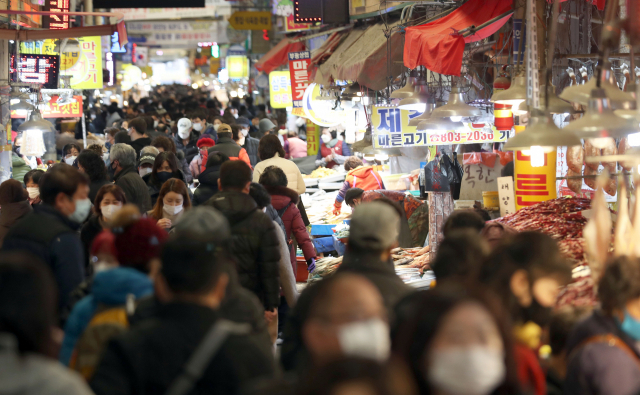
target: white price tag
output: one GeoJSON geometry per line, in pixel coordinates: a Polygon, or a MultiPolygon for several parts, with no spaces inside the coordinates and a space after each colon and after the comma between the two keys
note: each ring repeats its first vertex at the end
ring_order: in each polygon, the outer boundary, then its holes
{"type": "Polygon", "coordinates": [[[500,206],[500,212],[501,216],[503,216],[514,213],[516,212],[515,203],[515,198],[513,182],[513,178],[509,176],[510,177],[499,177],[497,178],[500,206]]]}

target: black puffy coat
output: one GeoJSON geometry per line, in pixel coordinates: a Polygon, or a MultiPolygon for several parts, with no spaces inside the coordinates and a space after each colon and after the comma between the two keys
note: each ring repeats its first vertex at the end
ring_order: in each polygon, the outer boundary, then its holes
{"type": "Polygon", "coordinates": [[[114,183],[123,189],[128,203],[136,205],[142,214],[152,209],[152,205],[147,186],[139,174],[135,166],[129,166],[124,168],[114,176],[114,183]]]}
{"type": "Polygon", "coordinates": [[[233,191],[221,191],[216,194],[206,203],[221,212],[228,219],[231,229],[231,241],[229,245],[229,251],[236,259],[236,267],[241,285],[255,294],[264,306],[265,310],[270,311],[279,306],[280,296],[279,273],[280,247],[274,223],[267,215],[257,208],[256,202],[247,194],[233,191]]]}
{"type": "Polygon", "coordinates": [[[194,206],[202,205],[211,198],[214,194],[218,192],[218,181],[220,174],[220,170],[221,164],[216,166],[212,166],[208,168],[198,176],[199,185],[194,192],[193,203],[194,206]]]}
{"type": "MultiPolygon", "coordinates": [[[[142,179],[147,185],[148,189],[148,193],[150,197],[151,201],[151,207],[153,208],[157,202],[161,188],[164,183],[158,180],[153,177],[153,173],[146,174],[142,179]]],[[[184,173],[180,170],[172,175],[172,178],[177,178],[186,183],[184,173]]],[[[193,199],[193,196],[189,187],[187,189],[190,199],[193,199]]]]}
{"type": "Polygon", "coordinates": [[[198,136],[193,133],[191,133],[189,140],[186,146],[184,144],[182,139],[177,134],[174,136],[174,140],[176,147],[176,151],[183,151],[187,163],[191,163],[192,159],[200,152],[197,146],[198,136]]]}

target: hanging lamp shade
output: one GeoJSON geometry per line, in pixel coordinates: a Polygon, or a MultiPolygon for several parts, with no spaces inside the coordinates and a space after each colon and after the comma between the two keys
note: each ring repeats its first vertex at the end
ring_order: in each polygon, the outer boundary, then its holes
{"type": "Polygon", "coordinates": [[[404,86],[405,87],[403,87],[392,92],[390,96],[391,99],[403,99],[409,97],[413,95],[415,91],[415,86],[411,83],[411,78],[407,78],[407,80],[404,86]]]}
{"type": "Polygon", "coordinates": [[[527,99],[526,77],[520,76],[516,76],[513,80],[510,87],[508,89],[496,92],[492,95],[491,102],[513,106],[517,106],[521,103],[527,99]]]}
{"type": "Polygon", "coordinates": [[[371,146],[366,147],[361,151],[360,152],[365,155],[369,156],[370,155],[378,155],[397,156],[401,156],[401,151],[397,148],[374,148],[373,145],[369,145],[371,146]]]}
{"type": "MultiPolygon", "coordinates": [[[[605,96],[609,99],[611,108],[616,109],[620,109],[624,107],[635,106],[635,104],[628,104],[631,102],[635,102],[635,98],[630,94],[622,91],[614,84],[615,80],[610,67],[610,63],[606,62],[602,67],[600,88],[605,91],[605,96]]],[[[597,78],[594,77],[584,84],[571,86],[563,90],[559,97],[564,100],[577,103],[585,106],[589,105],[592,91],[597,88],[597,78]]]]}
{"type": "Polygon", "coordinates": [[[408,125],[417,127],[421,122],[430,119],[433,110],[435,106],[435,102],[434,104],[432,99],[427,103],[427,107],[425,110],[421,115],[410,120],[408,125]]]}
{"type": "Polygon", "coordinates": [[[22,111],[26,111],[33,110],[34,106],[28,102],[27,101],[25,97],[20,97],[16,100],[17,99],[11,99],[10,106],[11,110],[22,111]]]}
{"type": "Polygon", "coordinates": [[[588,139],[594,139],[593,143],[597,148],[600,144],[598,139],[603,138],[618,138],[627,136],[630,134],[638,132],[638,122],[632,119],[626,119],[616,115],[611,108],[610,101],[604,89],[593,89],[589,104],[589,108],[582,118],[570,123],[564,129],[575,133],[579,138],[588,139]]]}
{"type": "Polygon", "coordinates": [[[529,124],[523,132],[517,134],[507,141],[503,149],[510,151],[516,151],[529,150],[535,146],[542,147],[545,151],[549,152],[555,149],[559,146],[572,146],[581,144],[580,139],[572,132],[558,128],[553,121],[550,114],[546,114],[539,110],[534,110],[530,119],[529,124]]]}
{"type": "Polygon", "coordinates": [[[352,144],[351,149],[354,152],[361,152],[365,149],[370,146],[372,146],[372,136],[371,127],[369,126],[366,130],[364,135],[362,139],[352,144]]]}
{"type": "Polygon", "coordinates": [[[28,121],[25,122],[20,125],[17,130],[19,132],[23,132],[27,130],[33,130],[31,129],[39,130],[43,132],[50,132],[53,126],[51,123],[43,119],[39,110],[36,108],[31,114],[28,121]]]}
{"type": "MultiPolygon", "coordinates": [[[[545,89],[549,89],[549,101],[548,106],[545,110],[552,114],[562,114],[567,113],[571,114],[575,113],[573,106],[568,102],[561,99],[555,94],[553,86],[549,86],[542,85],[540,88],[540,94],[539,98],[540,104],[544,109],[545,103],[545,89]]],[[[517,109],[512,111],[517,115],[522,114],[528,112],[529,108],[526,102],[521,102],[517,109]]]]}
{"type": "Polygon", "coordinates": [[[476,107],[466,104],[463,97],[463,93],[461,92],[459,87],[456,86],[452,88],[448,103],[433,110],[430,117],[437,118],[446,118],[444,117],[458,118],[457,120],[463,117],[476,117],[482,115],[482,110],[476,107]]]}

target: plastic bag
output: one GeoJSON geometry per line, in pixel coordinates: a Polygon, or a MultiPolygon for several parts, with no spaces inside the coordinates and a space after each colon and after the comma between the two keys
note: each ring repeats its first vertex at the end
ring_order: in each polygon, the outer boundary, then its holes
{"type": "Polygon", "coordinates": [[[450,184],[448,176],[446,169],[442,169],[441,162],[438,157],[428,163],[424,168],[424,172],[425,192],[450,192],[450,184]]]}
{"type": "Polygon", "coordinates": [[[454,157],[453,161],[447,154],[443,154],[440,162],[440,166],[443,174],[446,174],[449,182],[450,187],[450,191],[454,200],[459,199],[461,183],[463,176],[463,171],[460,165],[457,160],[457,154],[453,152],[454,157]]]}

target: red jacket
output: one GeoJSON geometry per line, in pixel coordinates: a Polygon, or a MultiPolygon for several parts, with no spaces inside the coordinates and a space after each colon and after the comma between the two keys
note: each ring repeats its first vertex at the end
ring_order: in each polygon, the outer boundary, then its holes
{"type": "Polygon", "coordinates": [[[347,191],[351,188],[359,188],[365,191],[374,190],[384,190],[385,188],[382,178],[379,173],[372,168],[372,166],[360,166],[349,171],[346,176],[345,180],[341,189],[340,189],[336,198],[336,207],[340,206],[344,200],[347,191]]]}
{"type": "MultiPolygon", "coordinates": [[[[297,192],[285,187],[265,187],[270,194],[272,199],[272,205],[276,211],[283,210],[288,204],[288,207],[281,217],[285,228],[287,241],[291,238],[295,238],[303,253],[306,260],[316,257],[316,252],[303,221],[299,210],[296,205],[299,198],[297,192]]],[[[296,254],[292,244],[289,247],[292,266],[295,274],[297,266],[296,261],[296,254]]]]}

